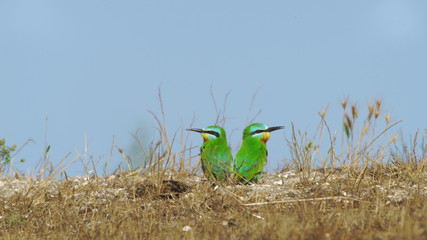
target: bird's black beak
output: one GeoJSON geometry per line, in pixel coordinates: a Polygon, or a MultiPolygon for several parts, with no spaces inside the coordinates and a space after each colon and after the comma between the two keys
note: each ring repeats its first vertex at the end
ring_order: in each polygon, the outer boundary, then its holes
{"type": "Polygon", "coordinates": [[[269,132],[275,131],[280,129],[284,129],[284,126],[277,126],[273,127],[270,127],[264,131],[269,132]]]}
{"type": "Polygon", "coordinates": [[[189,129],[185,129],[188,131],[192,131],[200,133],[203,133],[205,131],[203,129],[195,128],[191,128],[189,129]]]}

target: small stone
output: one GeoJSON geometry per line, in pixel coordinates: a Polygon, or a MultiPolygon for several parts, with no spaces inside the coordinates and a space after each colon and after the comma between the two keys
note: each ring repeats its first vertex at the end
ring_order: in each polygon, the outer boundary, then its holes
{"type": "Polygon", "coordinates": [[[184,226],[182,230],[185,232],[190,231],[192,228],[189,226],[184,226]]]}
{"type": "Polygon", "coordinates": [[[279,180],[281,181],[276,181],[272,183],[275,185],[283,185],[283,181],[279,180]]]}

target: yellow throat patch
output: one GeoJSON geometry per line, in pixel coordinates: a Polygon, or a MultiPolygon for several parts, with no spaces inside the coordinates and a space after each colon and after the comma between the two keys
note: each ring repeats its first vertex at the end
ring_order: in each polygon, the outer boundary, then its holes
{"type": "Polygon", "coordinates": [[[269,140],[270,136],[270,132],[264,132],[262,136],[261,141],[265,143],[269,140]]]}

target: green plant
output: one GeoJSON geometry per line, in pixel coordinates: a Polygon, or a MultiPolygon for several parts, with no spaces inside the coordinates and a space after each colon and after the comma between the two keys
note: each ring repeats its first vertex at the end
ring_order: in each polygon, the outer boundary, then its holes
{"type": "Polygon", "coordinates": [[[22,226],[26,224],[26,222],[25,221],[21,219],[21,215],[19,214],[12,214],[12,215],[5,219],[6,226],[7,225],[11,226],[18,225],[22,226]]]}
{"type": "MultiPolygon", "coordinates": [[[[0,140],[0,166],[7,165],[11,163],[13,159],[12,153],[16,151],[17,144],[13,144],[11,147],[6,145],[6,143],[5,138],[4,138],[0,140]]],[[[19,162],[25,162],[25,159],[23,158],[19,160],[21,161],[19,162]]]]}

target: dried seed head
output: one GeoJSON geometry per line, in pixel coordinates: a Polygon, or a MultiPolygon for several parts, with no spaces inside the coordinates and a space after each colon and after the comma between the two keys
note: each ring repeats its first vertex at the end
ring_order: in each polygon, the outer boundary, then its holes
{"type": "Polygon", "coordinates": [[[385,116],[386,124],[389,125],[390,121],[391,114],[390,113],[385,116]]]}
{"type": "Polygon", "coordinates": [[[347,99],[345,99],[341,101],[341,104],[344,110],[346,109],[347,101],[347,99]]]}
{"type": "Polygon", "coordinates": [[[373,104],[370,104],[368,107],[369,113],[368,117],[368,121],[370,121],[372,117],[374,112],[374,108],[373,104]]]}
{"type": "Polygon", "coordinates": [[[381,112],[377,111],[375,113],[375,119],[377,119],[379,117],[380,113],[381,112]]]}
{"type": "Polygon", "coordinates": [[[327,109],[323,109],[321,112],[321,117],[324,118],[327,112],[327,109]]]}
{"type": "Polygon", "coordinates": [[[376,105],[377,109],[376,109],[379,113],[381,109],[381,101],[382,103],[381,99],[377,99],[376,101],[376,105]]]}
{"type": "Polygon", "coordinates": [[[358,112],[357,108],[355,104],[353,104],[352,107],[352,115],[353,119],[356,119],[358,116],[358,112]]]}
{"type": "Polygon", "coordinates": [[[393,135],[390,139],[390,143],[396,142],[398,139],[398,135],[396,134],[397,135],[393,135]]]}

